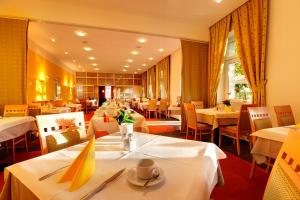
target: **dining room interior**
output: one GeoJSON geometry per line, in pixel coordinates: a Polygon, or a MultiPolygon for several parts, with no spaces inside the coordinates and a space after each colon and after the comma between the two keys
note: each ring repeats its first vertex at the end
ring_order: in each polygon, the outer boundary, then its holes
{"type": "Polygon", "coordinates": [[[0,0],[0,200],[34,199],[188,199],[232,200],[237,199],[258,199],[273,200],[300,199],[300,123],[299,72],[300,28],[296,25],[299,18],[300,1],[296,0],[237,0],[145,1],[63,0],[59,1],[51,0],[38,1],[0,0]]]}

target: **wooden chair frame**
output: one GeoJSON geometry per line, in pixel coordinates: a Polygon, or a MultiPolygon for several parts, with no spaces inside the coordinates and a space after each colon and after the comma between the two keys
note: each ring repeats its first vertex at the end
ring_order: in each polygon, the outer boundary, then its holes
{"type": "Polygon", "coordinates": [[[295,121],[291,106],[289,105],[282,105],[280,106],[274,106],[274,109],[276,114],[278,126],[283,126],[294,125],[295,123],[295,121]],[[291,119],[291,123],[287,124],[284,124],[284,122],[282,120],[283,117],[290,117],[291,119]]]}
{"type": "MultiPolygon", "coordinates": [[[[272,125],[269,113],[267,108],[265,107],[250,107],[248,108],[251,125],[251,131],[253,132],[258,131],[258,130],[255,125],[255,121],[257,120],[266,119],[264,120],[269,120],[271,127],[265,127],[268,128],[272,128],[272,125]]],[[[252,164],[250,173],[249,178],[251,179],[253,176],[255,171],[256,165],[254,158],[252,160],[252,164]]],[[[269,171],[271,166],[273,166],[271,162],[271,158],[269,157],[267,157],[267,161],[264,163],[267,165],[266,172],[267,174],[269,171]]],[[[254,145],[256,137],[255,138],[252,137],[252,141],[254,145]]]]}
{"type": "Polygon", "coordinates": [[[46,141],[46,137],[55,133],[57,133],[56,131],[68,128],[70,127],[65,126],[60,126],[57,124],[57,120],[62,119],[66,119],[66,120],[70,119],[74,119],[75,121],[75,125],[80,128],[81,132],[85,135],[81,135],[81,138],[87,138],[86,131],[84,117],[84,116],[83,112],[71,112],[69,113],[56,114],[44,115],[40,115],[36,117],[39,131],[39,135],[41,150],[42,154],[44,154],[48,153],[47,143],[46,141]]]}

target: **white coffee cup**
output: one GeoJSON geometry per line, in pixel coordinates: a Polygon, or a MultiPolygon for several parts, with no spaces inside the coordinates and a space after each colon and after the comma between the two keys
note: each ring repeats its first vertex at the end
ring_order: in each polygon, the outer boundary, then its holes
{"type": "Polygon", "coordinates": [[[155,164],[155,162],[153,160],[149,159],[141,159],[138,164],[137,167],[137,174],[138,178],[146,180],[152,178],[154,169],[156,169],[155,164]]]}

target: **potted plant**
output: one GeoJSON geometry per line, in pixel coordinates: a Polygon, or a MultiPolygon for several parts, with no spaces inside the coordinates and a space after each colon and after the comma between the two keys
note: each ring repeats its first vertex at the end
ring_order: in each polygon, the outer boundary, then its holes
{"type": "Polygon", "coordinates": [[[120,109],[118,112],[118,116],[117,114],[116,119],[119,125],[120,125],[120,129],[122,136],[122,137],[126,137],[128,134],[132,134],[133,132],[133,127],[134,119],[130,116],[126,110],[120,109]]]}
{"type": "Polygon", "coordinates": [[[231,112],[231,104],[230,100],[226,99],[228,100],[224,100],[223,102],[224,106],[224,111],[227,112],[231,112]]]}

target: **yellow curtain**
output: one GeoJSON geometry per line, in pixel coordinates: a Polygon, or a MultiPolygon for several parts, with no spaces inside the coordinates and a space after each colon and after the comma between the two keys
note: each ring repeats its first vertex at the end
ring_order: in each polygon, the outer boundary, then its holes
{"type": "Polygon", "coordinates": [[[224,62],[224,54],[228,37],[229,32],[230,30],[231,16],[227,16],[212,26],[211,26],[209,30],[210,32],[209,51],[208,66],[208,106],[213,108],[216,104],[217,94],[217,90],[219,82],[221,71],[221,66],[224,62]]]}
{"type": "Polygon", "coordinates": [[[148,68],[147,75],[147,97],[153,99],[157,98],[156,97],[156,66],[154,66],[149,69],[148,68]]]}
{"type": "Polygon", "coordinates": [[[169,99],[170,97],[170,59],[170,55],[162,60],[157,64],[158,76],[157,80],[158,82],[158,89],[157,87],[159,97],[165,99],[169,99]]]}
{"type": "MultiPolygon", "coordinates": [[[[203,43],[181,40],[182,56],[182,103],[189,102],[193,100],[199,100],[204,102],[204,105],[207,105],[207,75],[208,43],[203,43]]],[[[185,113],[182,104],[182,130],[184,131],[186,126],[185,113]]]]}
{"type": "Polygon", "coordinates": [[[143,73],[142,76],[142,97],[147,97],[147,71],[143,73]]]}
{"type": "Polygon", "coordinates": [[[7,18],[0,18],[0,105],[9,104],[22,104],[26,103],[27,99],[26,92],[26,76],[27,42],[27,38],[28,20],[13,19],[7,18]]]}
{"type": "Polygon", "coordinates": [[[267,27],[268,5],[268,0],[250,0],[232,13],[232,17],[234,32],[234,36],[236,41],[238,53],[239,56],[248,81],[250,85],[253,92],[253,103],[260,105],[266,105],[265,86],[266,82],[265,75],[265,60],[266,38],[267,27]]]}

